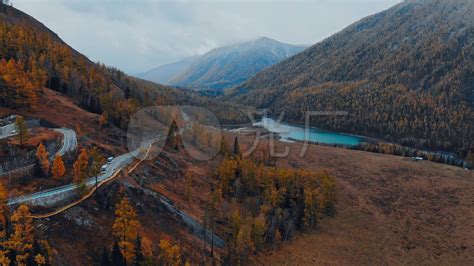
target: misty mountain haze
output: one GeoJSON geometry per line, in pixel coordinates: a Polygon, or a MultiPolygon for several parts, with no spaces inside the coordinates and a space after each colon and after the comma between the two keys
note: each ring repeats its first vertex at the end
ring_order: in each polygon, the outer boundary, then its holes
{"type": "Polygon", "coordinates": [[[231,87],[243,82],[255,75],[256,73],[292,56],[297,53],[303,50],[306,46],[302,45],[293,45],[279,42],[266,37],[262,37],[257,39],[232,45],[214,49],[201,56],[184,59],[176,63],[161,66],[137,76],[141,78],[163,84],[196,89],[222,89],[231,87]]]}
{"type": "Polygon", "coordinates": [[[192,57],[188,57],[181,60],[177,62],[163,65],[157,67],[146,72],[136,74],[137,77],[154,82],[161,84],[167,84],[172,78],[186,69],[195,61],[200,57],[198,56],[194,56],[192,57]]]}
{"type": "Polygon", "coordinates": [[[23,0],[14,0],[14,6],[39,20],[58,34],[69,44],[95,62],[99,61],[119,68],[130,74],[142,73],[161,65],[178,61],[192,55],[201,55],[212,49],[261,36],[268,36],[283,42],[297,44],[311,44],[329,36],[362,17],[384,10],[401,0],[291,1],[160,1],[153,0],[129,1],[68,1],[46,0],[39,1],[23,0]]]}

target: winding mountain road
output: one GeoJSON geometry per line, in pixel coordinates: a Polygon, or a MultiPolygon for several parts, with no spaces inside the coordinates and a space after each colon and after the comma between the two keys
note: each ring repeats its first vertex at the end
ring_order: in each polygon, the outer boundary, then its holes
{"type": "MultiPolygon", "coordinates": [[[[61,148],[58,152],[61,156],[62,156],[68,152],[71,151],[75,150],[77,146],[77,137],[75,131],[71,129],[67,128],[57,128],[53,130],[62,133],[64,137],[63,140],[63,144],[61,148]]],[[[15,123],[12,123],[5,126],[1,127],[0,128],[0,139],[7,138],[13,136],[17,134],[15,131],[16,127],[15,123]]],[[[54,154],[52,157],[54,158],[54,154]]]]}
{"type": "Polygon", "coordinates": [[[15,123],[12,123],[5,126],[1,127],[0,128],[0,139],[6,138],[9,137],[16,135],[17,134],[12,132],[16,129],[15,123]]]}
{"type": "MultiPolygon", "coordinates": [[[[132,162],[134,158],[139,158],[139,155],[146,150],[145,159],[152,144],[162,138],[160,136],[159,138],[142,142],[138,148],[128,153],[123,154],[113,159],[102,174],[96,177],[89,178],[84,182],[88,187],[92,187],[113,176],[123,169],[132,162]]],[[[170,212],[180,217],[199,237],[212,242],[219,248],[223,248],[225,245],[225,241],[217,235],[206,229],[196,220],[180,210],[175,208],[171,202],[162,195],[158,195],[160,201],[168,210],[170,212]]],[[[58,187],[8,199],[7,205],[12,206],[22,204],[33,203],[41,201],[46,201],[57,196],[67,194],[73,194],[78,189],[79,185],[73,183],[58,187]]],[[[63,134],[63,145],[57,154],[63,155],[70,151],[74,150],[77,146],[77,138],[74,130],[66,128],[53,129],[63,134]]],[[[6,126],[6,131],[1,131],[0,133],[6,132],[9,133],[12,125],[14,130],[14,124],[6,126]]]]}
{"type": "MultiPolygon", "coordinates": [[[[67,128],[58,128],[53,130],[62,133],[64,137],[63,140],[63,144],[59,151],[56,153],[62,156],[66,154],[68,152],[75,150],[77,146],[77,138],[76,133],[74,130],[67,128]]],[[[54,159],[55,154],[54,156],[53,154],[50,159],[54,159]]]]}
{"type": "MultiPolygon", "coordinates": [[[[62,141],[62,145],[60,149],[57,153],[51,155],[49,159],[54,161],[55,154],[64,155],[68,152],[75,150],[77,146],[77,137],[75,131],[71,129],[67,128],[58,128],[52,130],[59,132],[64,136],[62,141]]],[[[0,139],[1,139],[13,136],[17,134],[17,133],[13,131],[17,129],[15,123],[12,123],[7,125],[0,128],[0,139]]],[[[30,167],[33,165],[28,165],[21,168],[12,170],[8,172],[1,172],[2,176],[17,172],[28,167],[30,167]]]]}
{"type": "MultiPolygon", "coordinates": [[[[128,153],[124,154],[113,159],[106,168],[105,172],[98,176],[89,178],[84,182],[88,186],[92,186],[113,175],[117,170],[121,170],[131,162],[144,148],[150,144],[148,143],[143,143],[140,148],[128,153]]],[[[71,192],[72,193],[80,186],[74,183],[38,192],[32,194],[11,198],[8,201],[7,205],[11,206],[12,205],[23,204],[41,200],[42,199],[46,199],[60,194],[67,193],[71,192]]]]}
{"type": "MultiPolygon", "coordinates": [[[[71,184],[60,187],[52,189],[46,190],[31,194],[17,197],[9,199],[7,204],[12,205],[30,202],[36,200],[47,197],[49,197],[55,194],[65,193],[65,192],[74,190],[77,186],[71,184]]],[[[68,152],[75,150],[77,146],[77,137],[75,131],[71,129],[67,128],[58,128],[54,130],[63,134],[63,144],[59,151],[55,154],[59,154],[62,156],[68,152]]],[[[15,123],[12,123],[0,128],[0,139],[8,137],[15,135],[12,131],[16,129],[15,123]]],[[[119,157],[110,164],[110,166],[104,174],[104,178],[111,175],[116,167],[116,164],[124,160],[119,157]]],[[[92,178],[87,181],[87,185],[94,184],[96,178],[92,178]]],[[[49,158],[53,160],[55,155],[53,155],[49,158]]],[[[99,177],[98,181],[102,180],[102,177],[99,177]]]]}

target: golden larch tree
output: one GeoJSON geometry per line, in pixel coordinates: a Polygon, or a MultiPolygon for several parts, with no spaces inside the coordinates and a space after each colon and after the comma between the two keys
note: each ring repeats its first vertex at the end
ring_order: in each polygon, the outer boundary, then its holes
{"type": "Polygon", "coordinates": [[[0,182],[0,241],[1,241],[5,240],[6,236],[7,226],[7,220],[9,213],[7,203],[8,193],[4,186],[0,182]]]}
{"type": "Polygon", "coordinates": [[[222,192],[222,196],[226,197],[232,192],[232,188],[230,186],[231,183],[234,179],[237,166],[237,164],[235,160],[229,156],[226,156],[219,166],[217,170],[217,174],[220,179],[220,188],[222,192]]]}
{"type": "Polygon", "coordinates": [[[90,169],[90,174],[94,176],[100,174],[101,168],[102,165],[106,162],[106,158],[105,157],[98,148],[94,146],[90,151],[90,156],[92,160],[91,162],[90,169]]]}
{"type": "Polygon", "coordinates": [[[34,258],[35,263],[40,266],[42,265],[46,265],[46,260],[44,256],[40,254],[37,254],[34,258]]]}
{"type": "MultiPolygon", "coordinates": [[[[7,221],[8,215],[7,196],[7,192],[4,186],[0,182],[0,246],[5,246],[5,242],[7,239],[7,221]]],[[[10,260],[8,257],[8,251],[6,250],[0,250],[0,265],[10,265],[10,260]]]]}
{"type": "Polygon", "coordinates": [[[319,209],[323,211],[326,215],[331,216],[335,215],[334,214],[336,199],[336,181],[334,177],[329,175],[325,172],[321,177],[321,189],[320,196],[319,209]]]}
{"type": "Polygon", "coordinates": [[[181,255],[180,246],[176,244],[172,244],[169,240],[165,239],[161,239],[159,244],[160,252],[159,256],[160,262],[162,265],[171,266],[176,266],[181,265],[181,255]]]}
{"type": "Polygon", "coordinates": [[[30,82],[28,82],[24,85],[23,90],[23,94],[26,99],[26,104],[30,109],[35,110],[37,109],[38,98],[37,94],[36,89],[32,83],[30,82]]]}
{"type": "Polygon", "coordinates": [[[89,160],[88,154],[86,149],[81,149],[81,150],[77,160],[76,161],[73,165],[74,182],[78,184],[82,183],[86,178],[87,176],[89,160]]]}
{"type": "Polygon", "coordinates": [[[44,175],[48,175],[50,166],[49,158],[49,155],[45,148],[45,147],[41,142],[37,148],[36,156],[38,161],[38,163],[44,175]]]}
{"type": "Polygon", "coordinates": [[[31,109],[35,109],[38,101],[37,88],[28,75],[24,70],[23,64],[16,62],[13,58],[8,61],[2,59],[0,66],[0,80],[2,83],[0,90],[0,94],[6,97],[1,100],[2,103],[14,108],[26,106],[31,109]]]}
{"type": "Polygon", "coordinates": [[[223,136],[222,136],[220,148],[220,152],[218,152],[222,155],[229,155],[231,153],[229,145],[225,137],[223,136]]]}
{"type": "Polygon", "coordinates": [[[10,265],[10,261],[11,262],[9,258],[8,257],[8,251],[0,250],[0,265],[10,265]]]}
{"type": "Polygon", "coordinates": [[[57,153],[53,161],[52,171],[52,175],[54,179],[60,180],[65,174],[65,166],[61,156],[58,154],[57,153]]]}
{"type": "Polygon", "coordinates": [[[135,241],[137,237],[137,232],[139,224],[136,211],[130,203],[128,198],[124,197],[116,206],[115,215],[115,221],[113,225],[113,234],[118,240],[119,246],[123,255],[127,262],[131,262],[134,257],[135,241]]]}
{"type": "Polygon", "coordinates": [[[26,205],[21,205],[14,213],[11,218],[13,228],[13,232],[8,241],[7,247],[12,250],[16,251],[16,261],[18,265],[26,265],[28,259],[30,255],[29,252],[33,246],[34,234],[34,230],[30,211],[26,205]]]}
{"type": "Polygon", "coordinates": [[[319,210],[318,210],[320,199],[320,188],[310,189],[312,188],[307,187],[304,191],[304,210],[303,225],[305,229],[310,229],[314,228],[317,224],[317,218],[319,210]]]}
{"type": "Polygon", "coordinates": [[[263,249],[265,242],[265,233],[267,229],[264,215],[260,215],[254,219],[251,235],[254,249],[258,252],[259,251],[263,249]]]}
{"type": "Polygon", "coordinates": [[[149,258],[153,256],[153,245],[152,241],[145,236],[143,236],[141,240],[141,242],[142,252],[145,257],[145,258],[149,258]]]}

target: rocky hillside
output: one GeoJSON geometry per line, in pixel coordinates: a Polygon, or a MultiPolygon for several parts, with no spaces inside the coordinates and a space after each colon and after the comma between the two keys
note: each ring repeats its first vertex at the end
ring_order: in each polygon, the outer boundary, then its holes
{"type": "Polygon", "coordinates": [[[300,122],[304,121],[304,112],[308,110],[329,110],[348,111],[350,115],[340,118],[321,118],[312,120],[312,125],[345,132],[367,135],[414,146],[458,152],[462,156],[474,148],[474,84],[473,80],[474,54],[474,2],[469,0],[446,1],[436,0],[404,1],[385,11],[360,20],[342,31],[290,58],[260,73],[231,92],[228,99],[260,108],[269,108],[271,114],[276,115],[282,111],[286,112],[285,119],[300,122]]]}

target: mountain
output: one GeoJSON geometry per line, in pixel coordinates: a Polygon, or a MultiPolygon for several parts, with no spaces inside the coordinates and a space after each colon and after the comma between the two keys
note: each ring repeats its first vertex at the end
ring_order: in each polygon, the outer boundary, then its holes
{"type": "MultiPolygon", "coordinates": [[[[128,76],[122,71],[92,62],[69,46],[35,19],[11,7],[0,4],[0,119],[13,114],[23,116],[38,126],[24,131],[28,137],[24,145],[20,143],[22,138],[0,136],[0,166],[15,168],[14,173],[0,172],[4,179],[0,187],[1,265],[128,265],[220,265],[289,264],[318,265],[330,261],[339,264],[422,264],[433,260],[441,264],[470,265],[474,262],[472,199],[474,184],[471,172],[455,167],[428,162],[416,163],[405,158],[309,144],[304,159],[299,155],[303,143],[271,142],[258,137],[262,132],[251,133],[215,130],[215,126],[202,126],[194,122],[186,125],[185,121],[212,120],[197,110],[146,109],[126,131],[130,117],[142,108],[155,105],[200,105],[230,120],[240,119],[235,113],[241,106],[200,97],[196,92],[175,89],[128,76]],[[157,130],[167,129],[166,124],[170,125],[165,146],[152,145],[130,152],[129,137],[142,126],[146,128],[137,132],[150,133],[150,140],[160,140],[157,130]],[[48,151],[50,156],[70,142],[78,143],[76,149],[54,160],[50,171],[45,171],[48,151]],[[88,186],[84,179],[92,180],[109,156],[115,157],[107,166],[99,184],[88,186]],[[210,149],[220,153],[205,162],[195,151],[210,149]],[[67,127],[77,134],[60,134],[51,128],[67,127]],[[272,156],[271,150],[291,150],[286,157],[272,156]],[[59,178],[56,174],[63,167],[66,174],[59,178]],[[35,162],[33,169],[23,166],[35,162]]],[[[0,121],[1,126],[12,122],[12,118],[0,121]]]]}
{"type": "Polygon", "coordinates": [[[403,2],[383,12],[364,18],[338,33],[294,56],[260,73],[224,96],[229,100],[261,108],[267,108],[272,116],[284,111],[286,120],[303,123],[306,111],[321,111],[328,110],[347,111],[349,115],[342,117],[311,117],[311,125],[327,129],[370,136],[418,147],[456,152],[463,156],[474,149],[474,2],[470,0],[443,1],[439,0],[418,0],[403,2]]]}
{"type": "Polygon", "coordinates": [[[177,62],[163,65],[143,73],[136,74],[137,77],[157,83],[162,84],[167,84],[169,80],[189,67],[198,57],[193,55],[192,57],[188,57],[177,62]]]}
{"type": "Polygon", "coordinates": [[[227,104],[213,102],[194,93],[180,90],[160,85],[129,76],[119,70],[95,63],[69,46],[54,33],[34,18],[16,9],[6,5],[0,4],[0,80],[0,106],[15,109],[27,108],[33,110],[44,94],[42,88],[46,88],[59,92],[70,99],[79,107],[89,112],[100,114],[105,113],[111,123],[123,129],[127,128],[130,116],[140,108],[157,103],[164,105],[176,105],[183,104],[190,105],[207,106],[223,120],[228,123],[235,119],[240,122],[247,118],[245,114],[229,113],[236,108],[228,108],[227,104]]]}
{"type": "Polygon", "coordinates": [[[271,66],[303,50],[306,47],[287,44],[279,42],[269,38],[263,37],[258,39],[251,41],[214,49],[198,58],[186,69],[169,80],[166,84],[182,87],[197,89],[222,89],[234,86],[247,80],[258,72],[271,66]]]}

